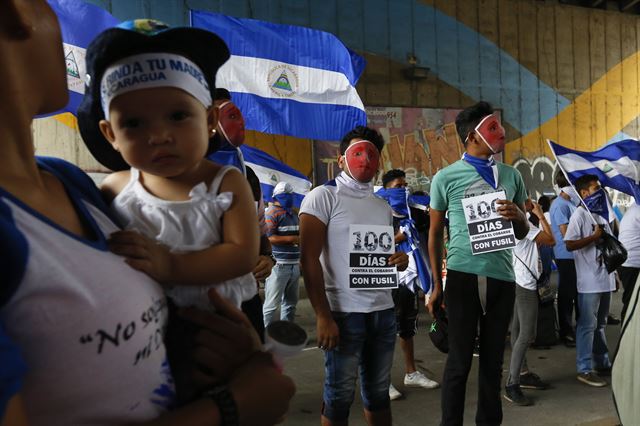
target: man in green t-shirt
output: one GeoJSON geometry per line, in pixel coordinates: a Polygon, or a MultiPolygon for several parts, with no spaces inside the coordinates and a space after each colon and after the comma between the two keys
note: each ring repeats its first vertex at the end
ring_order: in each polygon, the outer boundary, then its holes
{"type": "Polygon", "coordinates": [[[505,143],[505,132],[491,105],[484,101],[461,111],[456,120],[456,127],[465,149],[462,159],[439,171],[435,176],[431,185],[429,252],[435,286],[428,303],[430,313],[445,306],[449,322],[449,350],[442,386],[442,425],[459,425],[463,423],[466,382],[471,365],[478,323],[480,327],[479,385],[476,423],[480,425],[499,425],[502,420],[500,389],[505,340],[515,299],[514,274],[510,247],[529,233],[524,207],[527,196],[521,174],[513,167],[494,161],[493,155],[503,151],[505,143]],[[447,254],[447,269],[446,290],[442,301],[442,282],[443,234],[446,213],[449,221],[449,242],[447,254]]]}

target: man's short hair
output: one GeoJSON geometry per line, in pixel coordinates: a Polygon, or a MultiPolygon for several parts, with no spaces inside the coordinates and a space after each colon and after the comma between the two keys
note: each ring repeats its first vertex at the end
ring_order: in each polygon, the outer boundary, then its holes
{"type": "Polygon", "coordinates": [[[214,100],[231,100],[231,96],[229,91],[227,89],[223,88],[216,88],[214,94],[214,100]]]}
{"type": "Polygon", "coordinates": [[[484,117],[493,113],[495,111],[489,102],[481,101],[461,111],[456,118],[455,123],[458,134],[463,145],[466,146],[466,142],[467,136],[471,133],[484,117]]]}
{"type": "Polygon", "coordinates": [[[396,179],[401,178],[406,178],[406,176],[405,172],[399,169],[393,169],[388,171],[383,175],[382,180],[383,187],[385,187],[386,188],[388,184],[396,179]]]}
{"type": "Polygon", "coordinates": [[[374,129],[364,126],[357,126],[343,137],[340,144],[340,154],[343,155],[353,139],[357,139],[366,140],[374,144],[380,153],[384,146],[385,142],[382,136],[379,132],[374,129]]]}
{"type": "Polygon", "coordinates": [[[555,177],[555,182],[557,186],[561,188],[564,187],[569,186],[569,183],[565,177],[563,172],[559,170],[556,174],[555,177]]]}
{"type": "Polygon", "coordinates": [[[576,180],[574,184],[577,191],[579,192],[583,190],[588,190],[591,185],[592,182],[598,182],[598,177],[594,175],[588,174],[580,177],[576,180]]]}

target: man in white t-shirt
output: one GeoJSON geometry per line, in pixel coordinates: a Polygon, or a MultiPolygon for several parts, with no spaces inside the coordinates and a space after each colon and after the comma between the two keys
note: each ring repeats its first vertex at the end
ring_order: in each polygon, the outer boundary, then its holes
{"type": "Polygon", "coordinates": [[[399,271],[407,268],[408,258],[404,252],[392,252],[393,242],[392,211],[387,202],[373,194],[373,181],[378,170],[380,154],[385,142],[377,131],[364,127],[358,127],[342,138],[338,165],[343,171],[336,179],[314,189],[305,197],[300,210],[300,238],[301,260],[308,296],[316,314],[318,346],[325,351],[325,378],[321,419],[322,425],[347,424],[350,407],[353,401],[356,380],[359,372],[365,417],[369,424],[391,425],[390,401],[388,392],[395,341],[396,329],[394,306],[389,286],[375,284],[392,278],[374,274],[384,266],[397,266],[399,271]],[[387,263],[381,262],[377,247],[383,247],[389,251],[387,263]],[[361,265],[364,258],[367,268],[354,268],[353,258],[361,265]],[[361,247],[372,252],[369,256],[358,253],[361,247]]]}
{"type": "Polygon", "coordinates": [[[541,380],[538,375],[529,371],[525,357],[528,346],[535,339],[539,300],[537,289],[537,281],[543,272],[542,264],[538,249],[539,245],[553,246],[555,242],[551,228],[540,205],[528,199],[525,203],[525,207],[528,212],[538,218],[541,229],[529,223],[529,231],[524,239],[518,241],[514,249],[513,265],[516,278],[516,292],[511,332],[511,340],[512,352],[511,356],[509,374],[505,388],[505,398],[514,404],[523,406],[532,405],[533,401],[522,393],[521,388],[545,390],[550,386],[541,380]]]}
{"type": "Polygon", "coordinates": [[[618,273],[624,289],[623,300],[622,318],[624,319],[629,302],[637,279],[640,271],[640,205],[634,203],[629,208],[624,215],[620,223],[619,240],[627,250],[628,256],[626,261],[622,266],[618,268],[618,273]]]}
{"type": "Polygon", "coordinates": [[[575,210],[570,219],[564,238],[567,249],[573,253],[576,268],[579,315],[576,330],[576,349],[578,380],[588,385],[598,387],[606,386],[607,382],[597,374],[605,375],[610,373],[611,364],[609,359],[605,331],[610,303],[611,293],[615,288],[615,278],[613,273],[609,274],[603,261],[601,252],[596,246],[603,232],[612,233],[607,219],[593,212],[600,210],[602,214],[608,214],[608,208],[606,204],[606,196],[595,175],[585,175],[576,180],[575,187],[586,205],[590,207],[592,214],[582,206],[575,210]]]}

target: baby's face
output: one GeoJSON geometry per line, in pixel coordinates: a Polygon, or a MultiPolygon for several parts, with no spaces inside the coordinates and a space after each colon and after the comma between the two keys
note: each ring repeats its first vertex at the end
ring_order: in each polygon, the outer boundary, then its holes
{"type": "Polygon", "coordinates": [[[120,153],[128,164],[147,173],[164,177],[174,177],[182,175],[198,166],[206,154],[211,131],[216,125],[217,117],[213,107],[209,111],[197,100],[185,91],[174,88],[153,88],[133,91],[121,95],[112,101],[110,108],[110,120],[101,122],[101,128],[105,136],[120,153]]]}

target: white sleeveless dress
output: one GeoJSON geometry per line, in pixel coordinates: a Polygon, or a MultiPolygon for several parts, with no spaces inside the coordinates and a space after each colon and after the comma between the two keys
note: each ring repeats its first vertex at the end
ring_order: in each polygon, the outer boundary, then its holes
{"type": "MultiPolygon", "coordinates": [[[[234,167],[226,166],[220,169],[209,187],[203,182],[193,187],[190,193],[190,201],[170,201],[161,199],[149,193],[140,182],[138,169],[131,168],[131,177],[128,183],[113,201],[111,207],[126,229],[134,230],[168,247],[175,253],[182,253],[201,250],[222,243],[222,216],[232,203],[233,193],[229,192],[218,193],[223,176],[234,167]]],[[[239,307],[242,302],[250,299],[258,292],[253,274],[249,273],[226,281],[208,286],[176,286],[169,289],[166,294],[180,307],[195,306],[202,309],[210,310],[211,306],[206,292],[213,287],[224,297],[230,300],[239,307]]]]}

